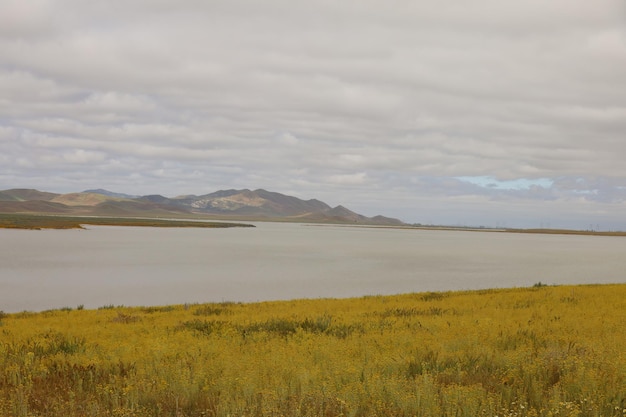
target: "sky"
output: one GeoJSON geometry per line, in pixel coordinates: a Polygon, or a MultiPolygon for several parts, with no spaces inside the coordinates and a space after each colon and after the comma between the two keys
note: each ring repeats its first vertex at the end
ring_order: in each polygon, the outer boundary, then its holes
{"type": "Polygon", "coordinates": [[[261,188],[306,199],[316,198],[334,206],[340,204],[367,216],[382,214],[412,223],[499,227],[555,227],[626,231],[626,3],[620,0],[438,0],[289,1],[285,0],[135,0],[117,1],[51,0],[3,0],[0,4],[0,189],[29,188],[62,193],[98,188],[130,194],[199,195],[225,189],[261,188]]]}

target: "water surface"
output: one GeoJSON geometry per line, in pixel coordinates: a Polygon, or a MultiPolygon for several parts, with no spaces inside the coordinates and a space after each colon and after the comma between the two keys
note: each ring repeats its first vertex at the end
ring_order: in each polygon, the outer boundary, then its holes
{"type": "Polygon", "coordinates": [[[257,228],[206,229],[186,229],[101,226],[88,226],[88,230],[51,230],[37,231],[0,229],[0,310],[7,312],[79,306],[94,308],[106,305],[155,305],[218,301],[256,301],[299,298],[342,297],[413,292],[530,286],[535,283],[566,284],[626,282],[626,237],[519,234],[454,231],[411,230],[272,223],[256,223],[257,228]]]}

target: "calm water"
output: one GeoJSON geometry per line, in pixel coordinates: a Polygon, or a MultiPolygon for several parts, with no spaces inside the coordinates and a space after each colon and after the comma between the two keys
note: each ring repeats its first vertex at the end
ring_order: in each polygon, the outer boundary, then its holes
{"type": "Polygon", "coordinates": [[[360,228],[293,224],[258,223],[256,228],[214,229],[181,229],[89,226],[87,230],[50,230],[44,231],[0,230],[0,310],[11,312],[76,306],[82,304],[88,309],[106,305],[156,305],[216,301],[254,301],[301,298],[340,297],[442,290],[455,290],[500,287],[530,286],[537,282],[561,284],[626,282],[626,238],[614,237],[539,235],[360,228]]]}

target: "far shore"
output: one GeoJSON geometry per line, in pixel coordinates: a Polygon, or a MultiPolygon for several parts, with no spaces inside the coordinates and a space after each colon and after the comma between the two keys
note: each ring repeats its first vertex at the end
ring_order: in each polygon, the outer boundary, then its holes
{"type": "Polygon", "coordinates": [[[32,230],[51,229],[84,229],[83,225],[114,226],[154,227],[197,228],[218,228],[241,227],[255,227],[254,225],[242,223],[236,223],[213,221],[206,221],[199,219],[166,219],[144,218],[110,217],[91,217],[21,214],[6,214],[0,213],[0,228],[15,229],[28,229],[32,230]]]}
{"type": "Polygon", "coordinates": [[[309,224],[312,226],[329,226],[350,227],[373,228],[412,230],[452,231],[482,232],[499,233],[516,233],[539,234],[579,235],[600,236],[626,236],[626,231],[599,231],[585,230],[563,229],[548,229],[544,228],[528,229],[504,228],[474,227],[452,226],[443,226],[439,225],[435,226],[413,225],[396,226],[382,225],[366,225],[344,224],[332,224],[309,224]]]}
{"type": "MultiPolygon", "coordinates": [[[[28,229],[32,230],[51,229],[84,229],[83,225],[153,227],[170,227],[185,228],[189,227],[204,228],[255,227],[254,225],[242,222],[252,221],[257,222],[280,222],[299,223],[293,219],[277,218],[240,218],[235,221],[232,219],[213,216],[184,217],[167,219],[151,217],[124,217],[72,216],[49,214],[10,213],[0,213],[0,228],[11,229],[28,229]]],[[[616,237],[626,237],[626,231],[605,231],[543,228],[500,228],[433,225],[388,225],[337,223],[316,223],[306,222],[305,225],[314,226],[355,227],[368,228],[378,228],[412,230],[456,231],[503,233],[517,233],[563,235],[611,236],[616,237]]]]}
{"type": "Polygon", "coordinates": [[[605,236],[626,236],[626,231],[601,231],[585,230],[563,229],[553,229],[541,228],[527,229],[505,228],[486,228],[464,227],[454,227],[436,226],[434,227],[414,227],[419,229],[434,230],[447,230],[464,231],[487,232],[514,233],[545,234],[574,235],[605,236]]]}

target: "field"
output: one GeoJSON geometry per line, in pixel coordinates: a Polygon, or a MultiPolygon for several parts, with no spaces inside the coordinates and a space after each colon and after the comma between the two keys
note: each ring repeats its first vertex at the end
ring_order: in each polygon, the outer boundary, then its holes
{"type": "Polygon", "coordinates": [[[626,416],[626,285],[562,286],[536,286],[531,288],[378,296],[351,299],[325,299],[243,304],[229,303],[147,307],[104,306],[94,311],[79,307],[34,313],[0,314],[0,415],[5,416],[329,416],[626,416]]]}
{"type": "Polygon", "coordinates": [[[147,227],[192,227],[213,228],[236,227],[255,227],[251,225],[236,223],[216,222],[185,220],[173,220],[138,218],[110,217],[90,217],[28,214],[8,214],[0,213],[0,228],[25,229],[71,229],[82,228],[84,224],[93,225],[136,226],[147,227]]]}

